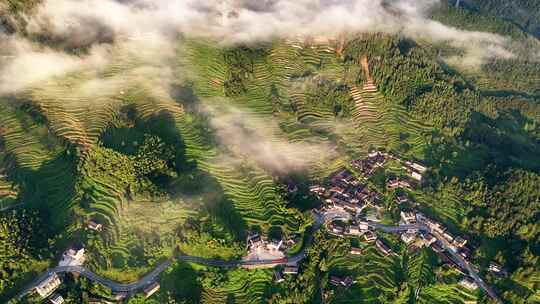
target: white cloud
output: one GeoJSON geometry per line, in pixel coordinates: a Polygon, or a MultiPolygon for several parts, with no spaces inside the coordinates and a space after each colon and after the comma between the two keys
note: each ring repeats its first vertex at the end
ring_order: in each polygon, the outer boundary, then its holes
{"type": "Polygon", "coordinates": [[[391,2],[380,0],[242,0],[219,0],[202,2],[198,0],[139,0],[125,1],[103,0],[48,0],[39,6],[34,17],[30,18],[28,30],[33,33],[45,34],[64,41],[71,46],[86,45],[95,42],[106,42],[124,37],[136,37],[149,32],[167,36],[180,35],[211,37],[227,43],[242,42],[305,35],[332,37],[342,33],[371,32],[400,33],[416,39],[424,39],[434,41],[446,41],[465,50],[472,55],[479,55],[470,49],[485,48],[492,50],[482,55],[480,59],[501,56],[507,57],[510,53],[505,47],[507,40],[500,36],[488,33],[459,30],[428,19],[425,15],[439,2],[435,0],[400,0],[391,2]]]}
{"type": "Polygon", "coordinates": [[[28,17],[27,32],[49,38],[63,47],[83,47],[88,51],[78,56],[38,45],[18,36],[2,36],[2,65],[0,69],[0,94],[17,92],[42,81],[80,69],[98,69],[107,64],[114,52],[121,50],[127,54],[123,57],[134,58],[151,66],[154,72],[160,68],[168,70],[164,61],[173,57],[178,35],[208,37],[227,43],[253,41],[302,36],[332,37],[342,33],[380,32],[398,34],[434,42],[444,42],[463,51],[464,56],[448,59],[463,65],[479,66],[490,58],[509,58],[514,55],[507,48],[508,42],[506,38],[490,33],[460,30],[426,18],[428,11],[439,2],[435,0],[399,0],[391,2],[380,0],[219,0],[211,1],[189,0],[133,0],[129,1],[109,0],[45,0],[34,10],[34,14],[28,17]]]}
{"type": "Polygon", "coordinates": [[[259,117],[255,114],[241,108],[206,102],[201,109],[209,118],[210,124],[215,130],[219,143],[228,149],[226,150],[237,159],[245,158],[255,162],[264,169],[280,173],[303,170],[313,166],[315,162],[330,158],[335,155],[335,151],[326,143],[291,142],[286,140],[281,132],[277,123],[267,117],[259,117]]]}
{"type": "Polygon", "coordinates": [[[1,46],[3,50],[10,50],[1,55],[4,62],[0,67],[0,93],[13,93],[39,82],[46,80],[52,77],[59,76],[76,69],[83,63],[79,58],[62,53],[56,52],[48,48],[41,48],[31,44],[24,40],[15,39],[0,34],[1,46]]]}

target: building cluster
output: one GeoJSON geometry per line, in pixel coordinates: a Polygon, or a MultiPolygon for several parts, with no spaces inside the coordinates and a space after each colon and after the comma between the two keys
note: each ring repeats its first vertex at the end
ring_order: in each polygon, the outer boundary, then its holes
{"type": "MultiPolygon", "coordinates": [[[[54,292],[61,284],[62,282],[60,278],[56,273],[52,273],[37,284],[33,289],[44,299],[48,298],[49,303],[58,304],[64,303],[62,296],[54,292]]],[[[62,258],[59,263],[59,266],[79,266],[84,264],[85,258],[85,251],[82,245],[78,244],[71,247],[63,253],[62,258]]]]}
{"type": "MultiPolygon", "coordinates": [[[[59,288],[62,283],[62,281],[58,274],[53,272],[37,283],[34,289],[43,299],[47,299],[50,304],[60,304],[64,303],[64,298],[59,294],[54,292],[59,288]]],[[[81,245],[76,245],[63,252],[62,259],[59,263],[59,266],[79,266],[83,264],[85,260],[84,249],[81,245]]],[[[159,290],[160,286],[156,281],[146,287],[143,291],[147,298],[159,290]]],[[[126,298],[129,295],[126,293],[119,293],[115,295],[115,301],[120,301],[126,298]]],[[[88,302],[101,303],[102,301],[98,299],[92,299],[88,302]]]]}
{"type": "Polygon", "coordinates": [[[388,179],[386,184],[388,189],[396,189],[398,188],[411,190],[415,187],[413,182],[411,180],[404,178],[394,177],[388,179]]]}
{"type": "Polygon", "coordinates": [[[410,177],[418,182],[422,182],[425,173],[426,173],[427,169],[428,168],[423,165],[415,162],[407,161],[402,161],[403,167],[408,173],[410,177]]]}
{"type": "Polygon", "coordinates": [[[379,151],[371,151],[366,159],[355,160],[351,161],[351,165],[362,173],[366,178],[370,178],[375,172],[377,168],[383,167],[386,161],[390,159],[391,160],[397,161],[402,164],[402,168],[406,170],[408,177],[400,179],[397,178],[388,180],[388,188],[412,188],[417,184],[421,183],[428,168],[420,163],[402,159],[399,157],[392,153],[379,151]]]}
{"type": "Polygon", "coordinates": [[[374,174],[377,169],[383,167],[387,159],[387,154],[383,152],[375,151],[369,153],[367,159],[360,159],[351,161],[350,165],[363,174],[362,175],[367,179],[368,179],[374,174]]]}
{"type": "Polygon", "coordinates": [[[425,225],[429,230],[431,232],[419,231],[416,229],[410,229],[401,234],[401,240],[408,245],[414,245],[418,247],[424,246],[432,248],[439,256],[443,260],[461,272],[465,273],[458,264],[453,261],[444,248],[447,248],[460,255],[464,260],[469,261],[471,252],[469,248],[466,245],[468,241],[459,236],[454,236],[448,231],[444,225],[430,218],[419,212],[409,211],[401,211],[400,216],[400,224],[406,225],[419,224],[425,225]],[[445,246],[442,245],[443,241],[445,246]]]}
{"type": "MultiPolygon", "coordinates": [[[[363,237],[366,242],[374,242],[377,249],[384,255],[391,255],[396,254],[371,228],[375,219],[370,219],[369,212],[374,211],[379,212],[382,207],[382,198],[380,194],[371,190],[349,170],[342,169],[331,175],[329,184],[311,186],[310,191],[324,200],[325,204],[320,210],[333,221],[327,223],[327,230],[334,235],[363,237]],[[369,209],[367,215],[361,218],[366,222],[359,221],[358,216],[367,206],[374,207],[369,209]],[[348,213],[354,216],[351,224],[344,224],[341,220],[348,222],[351,217],[348,213]]],[[[400,216],[400,226],[396,232],[401,232],[400,239],[406,244],[414,248],[423,247],[430,247],[439,257],[443,262],[464,275],[463,279],[459,281],[459,285],[471,290],[477,289],[479,282],[474,273],[469,274],[470,268],[477,269],[471,262],[471,250],[467,245],[467,240],[459,235],[455,236],[441,223],[415,211],[401,211],[400,216]]],[[[402,159],[390,153],[375,151],[371,151],[366,159],[352,161],[350,165],[362,174],[362,179],[368,179],[373,176],[377,169],[383,167],[388,159],[399,162],[407,173],[407,176],[389,178],[386,184],[387,188],[392,189],[402,188],[412,190],[423,182],[428,168],[419,163],[402,159]]],[[[495,263],[490,263],[488,271],[494,275],[500,277],[508,275],[503,267],[495,263]]],[[[412,201],[407,194],[400,191],[396,193],[396,202],[401,205],[412,201]]],[[[364,251],[360,248],[353,247],[349,250],[351,255],[361,255],[364,251]]],[[[334,285],[348,286],[335,276],[330,282],[334,285]]]]}
{"type": "Polygon", "coordinates": [[[346,169],[342,169],[332,175],[327,187],[316,185],[310,187],[310,192],[314,193],[324,200],[326,208],[336,208],[345,211],[358,214],[369,205],[377,208],[381,208],[383,201],[383,197],[378,193],[369,189],[369,188],[353,175],[353,173],[346,169]]]}
{"type": "Polygon", "coordinates": [[[296,243],[295,239],[282,240],[274,239],[269,240],[258,233],[249,233],[247,238],[248,252],[247,260],[262,260],[279,259],[285,257],[285,251],[290,248],[294,246],[296,243]]]}
{"type": "Polygon", "coordinates": [[[282,240],[271,240],[269,241],[258,233],[253,233],[248,235],[247,244],[248,242],[248,248],[263,247],[264,247],[269,250],[279,251],[282,248],[283,242],[282,240]]]}
{"type": "Polygon", "coordinates": [[[370,228],[369,227],[368,222],[361,221],[359,222],[353,222],[351,225],[343,226],[335,222],[328,223],[327,227],[329,232],[337,236],[357,236],[359,237],[366,234],[370,228]]]}
{"type": "MultiPolygon", "coordinates": [[[[383,240],[378,238],[377,234],[373,231],[372,231],[367,222],[359,221],[361,222],[352,222],[354,223],[345,227],[339,225],[334,222],[328,223],[328,230],[331,234],[342,237],[343,236],[349,236],[362,237],[367,242],[375,242],[375,247],[384,255],[394,255],[396,254],[383,240]]],[[[352,247],[350,253],[354,255],[358,255],[362,254],[362,249],[352,247]]]]}
{"type": "MultiPolygon", "coordinates": [[[[342,169],[331,175],[328,186],[315,185],[310,187],[310,192],[314,193],[324,200],[328,207],[332,207],[359,214],[367,205],[377,208],[382,208],[383,198],[381,194],[375,191],[371,190],[350,171],[346,169],[342,169]]],[[[361,173],[363,179],[368,179],[372,177],[377,168],[382,168],[388,159],[392,159],[400,162],[407,171],[409,175],[406,177],[395,177],[387,179],[387,188],[391,189],[402,188],[412,190],[423,181],[423,174],[427,171],[427,167],[415,162],[403,160],[391,153],[377,151],[373,151],[369,153],[367,158],[355,160],[351,161],[350,165],[361,173]]],[[[409,202],[410,200],[406,194],[400,194],[395,198],[398,204],[409,202]]]]}
{"type": "MultiPolygon", "coordinates": [[[[450,254],[458,254],[466,263],[470,263],[471,249],[467,246],[467,240],[460,236],[455,236],[451,234],[443,224],[428,217],[421,213],[412,211],[402,211],[400,214],[400,224],[404,225],[419,224],[426,226],[430,232],[422,231],[415,229],[410,229],[401,234],[401,240],[405,243],[409,245],[430,247],[439,257],[445,264],[466,276],[457,284],[470,290],[474,290],[478,288],[477,284],[472,278],[468,276],[468,270],[454,259],[450,254]]],[[[506,275],[506,272],[499,264],[491,263],[488,270],[494,274],[500,276],[506,275]]],[[[469,264],[472,268],[475,265],[469,264]]]]}

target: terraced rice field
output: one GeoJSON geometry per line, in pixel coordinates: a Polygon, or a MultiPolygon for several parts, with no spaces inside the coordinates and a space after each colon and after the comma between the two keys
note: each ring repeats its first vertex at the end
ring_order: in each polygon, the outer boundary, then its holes
{"type": "Polygon", "coordinates": [[[347,291],[341,290],[334,301],[337,303],[358,303],[359,299],[363,303],[380,303],[380,297],[385,295],[391,297],[399,286],[396,282],[396,271],[399,271],[399,258],[392,256],[382,256],[379,252],[373,245],[367,245],[364,249],[363,254],[358,256],[348,255],[333,259],[331,263],[331,271],[338,271],[351,276],[355,282],[347,291]]]}
{"type": "Polygon", "coordinates": [[[227,281],[222,285],[217,288],[204,288],[201,298],[201,303],[207,304],[236,303],[242,304],[261,303],[265,301],[265,293],[272,278],[272,270],[251,270],[237,269],[230,271],[227,275],[227,281]]]}
{"type": "Polygon", "coordinates": [[[423,289],[416,301],[418,303],[434,303],[438,304],[463,303],[470,303],[475,302],[480,298],[473,292],[469,291],[462,287],[456,284],[435,284],[430,286],[423,289]]]}
{"type": "Polygon", "coordinates": [[[47,161],[54,157],[55,152],[47,142],[49,138],[47,129],[43,126],[32,120],[29,115],[17,110],[13,107],[9,106],[4,106],[0,108],[0,122],[3,127],[4,131],[2,136],[5,144],[5,151],[8,156],[7,160],[12,159],[19,167],[30,170],[37,170],[47,161]]]}
{"type": "Polygon", "coordinates": [[[406,298],[414,303],[464,303],[478,300],[478,295],[473,291],[469,291],[456,284],[444,284],[439,282],[435,275],[435,261],[424,251],[411,252],[406,254],[398,253],[398,255],[383,255],[373,244],[361,243],[362,254],[358,255],[347,254],[330,257],[330,273],[334,273],[351,276],[355,282],[348,288],[329,286],[334,291],[332,303],[387,303],[395,300],[403,288],[407,288],[406,298]]]}
{"type": "MultiPolygon", "coordinates": [[[[68,221],[69,211],[75,202],[74,184],[75,178],[75,164],[73,156],[69,155],[58,143],[55,137],[50,135],[47,128],[34,120],[29,114],[8,104],[0,108],[0,124],[4,127],[3,138],[7,165],[16,168],[11,177],[15,180],[24,177],[33,182],[33,188],[20,194],[20,200],[25,203],[30,204],[32,208],[42,208],[56,215],[50,222],[51,227],[57,228],[65,226],[68,221]]],[[[12,196],[17,193],[11,191],[12,196]]]]}
{"type": "MultiPolygon", "coordinates": [[[[232,97],[225,97],[223,86],[228,68],[219,49],[208,43],[188,43],[186,60],[182,64],[190,67],[193,74],[189,76],[194,85],[194,90],[204,104],[217,104],[221,106],[239,108],[246,112],[251,119],[261,122],[272,141],[285,138],[290,142],[328,143],[337,146],[340,153],[329,159],[321,159],[309,165],[308,175],[315,179],[321,179],[347,161],[372,147],[388,147],[402,150],[421,159],[426,143],[425,135],[431,128],[411,119],[404,109],[385,99],[384,95],[378,91],[375,84],[360,85],[356,83],[356,78],[367,79],[365,75],[360,75],[364,69],[359,65],[348,65],[342,63],[329,45],[302,46],[277,41],[268,48],[268,56],[256,59],[253,63],[253,72],[245,79],[245,93],[232,97]],[[336,117],[333,103],[321,100],[321,95],[331,102],[334,98],[350,99],[350,116],[336,117]],[[320,92],[320,83],[329,83],[330,93],[320,92]],[[350,91],[335,90],[341,86],[348,86],[350,91]],[[264,120],[277,121],[276,125],[264,124],[264,120]]],[[[201,168],[214,176],[219,181],[239,212],[250,223],[260,225],[265,223],[284,224],[284,214],[288,213],[282,201],[273,194],[275,185],[271,180],[271,172],[267,173],[255,164],[250,166],[257,184],[250,182],[229,164],[222,164],[223,154],[206,141],[203,135],[190,117],[177,125],[186,143],[187,155],[196,160],[201,168]]]]}
{"type": "MultiPolygon", "coordinates": [[[[371,76],[368,74],[363,77],[368,80],[361,87],[357,86],[353,86],[350,90],[350,92],[355,104],[355,109],[353,112],[353,120],[357,126],[356,129],[363,135],[364,142],[375,147],[385,147],[391,150],[401,151],[416,157],[422,158],[424,149],[427,145],[425,137],[432,129],[428,126],[412,118],[403,107],[388,100],[379,91],[371,76]]],[[[369,73],[369,70],[367,57],[363,57],[362,63],[364,74],[369,73]]]]}
{"type": "Polygon", "coordinates": [[[97,237],[104,238],[106,242],[89,242],[91,255],[90,264],[97,272],[107,276],[111,274],[124,272],[123,276],[117,277],[122,281],[138,280],[140,274],[143,274],[157,263],[157,257],[143,262],[139,260],[137,265],[134,258],[135,251],[142,250],[149,242],[155,242],[153,248],[160,248],[161,252],[156,255],[166,258],[172,255],[172,251],[177,244],[174,233],[179,225],[183,224],[188,217],[193,214],[193,207],[179,201],[167,201],[163,202],[147,201],[136,201],[130,202],[115,212],[111,210],[100,210],[99,206],[105,207],[107,203],[101,201],[93,205],[94,214],[89,214],[92,218],[100,220],[104,225],[104,230],[98,235],[90,236],[91,240],[97,237]],[[112,226],[103,221],[104,212],[114,213],[112,219],[117,222],[112,226]],[[99,248],[102,244],[106,248],[99,248]]]}
{"type": "Polygon", "coordinates": [[[0,176],[0,210],[5,210],[16,205],[17,201],[16,202],[19,191],[18,187],[12,183],[7,180],[6,180],[5,176],[0,176]]]}
{"type": "Polygon", "coordinates": [[[231,200],[235,208],[246,222],[253,225],[260,225],[264,230],[272,226],[282,226],[290,231],[298,231],[301,227],[303,220],[299,213],[285,208],[285,202],[276,190],[276,183],[269,174],[255,166],[250,166],[248,171],[244,170],[236,164],[228,162],[226,158],[221,157],[216,149],[205,143],[204,137],[200,134],[200,130],[191,124],[190,118],[186,118],[178,127],[186,146],[186,155],[196,161],[199,168],[214,177],[222,187],[227,198],[231,200]]]}

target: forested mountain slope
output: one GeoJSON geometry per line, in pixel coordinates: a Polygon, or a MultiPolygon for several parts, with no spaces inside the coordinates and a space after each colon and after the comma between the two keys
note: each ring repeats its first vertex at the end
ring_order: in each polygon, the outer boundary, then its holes
{"type": "Polygon", "coordinates": [[[476,9],[481,11],[488,12],[503,19],[509,20],[518,25],[526,31],[540,38],[540,5],[538,1],[530,0],[502,1],[498,0],[463,0],[462,3],[469,5],[472,9],[476,9]]]}

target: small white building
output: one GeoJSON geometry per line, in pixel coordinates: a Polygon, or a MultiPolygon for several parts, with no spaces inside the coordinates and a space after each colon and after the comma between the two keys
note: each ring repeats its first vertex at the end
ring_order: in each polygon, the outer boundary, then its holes
{"type": "Polygon", "coordinates": [[[298,267],[294,266],[288,266],[284,268],[283,273],[284,274],[294,274],[294,275],[298,274],[298,267]]]}
{"type": "Polygon", "coordinates": [[[60,285],[61,281],[57,274],[53,273],[40,282],[35,288],[36,292],[42,297],[45,298],[55,291],[60,285]]]}
{"type": "Polygon", "coordinates": [[[466,277],[461,280],[460,280],[458,284],[463,287],[464,287],[469,290],[476,290],[478,287],[477,283],[475,281],[468,277],[466,277]]]}
{"type": "Polygon", "coordinates": [[[454,238],[450,233],[446,231],[447,232],[442,233],[442,235],[448,242],[452,243],[454,239],[454,238]]]}
{"type": "Polygon", "coordinates": [[[92,230],[100,232],[101,230],[102,232],[102,224],[98,223],[95,222],[91,220],[90,222],[89,220],[87,227],[92,230]]]}
{"type": "Polygon", "coordinates": [[[373,158],[378,156],[379,154],[380,156],[380,152],[375,150],[373,150],[369,152],[368,155],[369,158],[373,158]]]}
{"type": "Polygon", "coordinates": [[[423,176],[421,174],[414,171],[412,171],[410,175],[412,178],[420,182],[421,181],[422,181],[423,176]]]}
{"type": "Polygon", "coordinates": [[[401,235],[401,239],[404,243],[408,245],[408,244],[413,243],[416,238],[416,231],[407,231],[401,235]]]}
{"type": "Polygon", "coordinates": [[[401,211],[400,214],[401,220],[406,224],[412,224],[416,223],[416,215],[414,212],[410,211],[411,212],[401,211]]]}
{"type": "Polygon", "coordinates": [[[353,225],[349,227],[348,232],[349,235],[358,236],[362,235],[363,233],[363,231],[357,226],[356,226],[353,225]]]}
{"type": "Polygon", "coordinates": [[[414,163],[414,161],[411,165],[412,168],[420,172],[421,173],[425,173],[427,171],[427,167],[424,166],[418,163],[414,163]]]}
{"type": "Polygon", "coordinates": [[[350,254],[355,255],[360,255],[362,254],[362,250],[361,248],[353,247],[352,247],[350,251],[350,254]]]}
{"type": "Polygon", "coordinates": [[[79,266],[84,264],[85,260],[85,251],[83,247],[79,247],[73,247],[69,249],[63,254],[62,259],[59,263],[59,266],[79,266]]]}
{"type": "Polygon", "coordinates": [[[506,270],[500,265],[493,262],[491,262],[488,269],[491,272],[495,274],[506,274],[506,270]]]}
{"type": "Polygon", "coordinates": [[[160,287],[159,283],[155,282],[154,282],[143,290],[146,298],[150,297],[152,295],[160,289],[160,287]]]}
{"type": "Polygon", "coordinates": [[[363,231],[365,231],[369,230],[369,223],[367,222],[360,221],[362,222],[359,222],[358,228],[363,231]]]}
{"type": "Polygon", "coordinates": [[[438,240],[431,234],[427,233],[428,234],[423,234],[421,235],[422,241],[424,245],[425,246],[429,247],[430,246],[438,240]]]}
{"type": "Polygon", "coordinates": [[[64,299],[61,295],[57,294],[53,294],[49,299],[50,303],[53,304],[62,304],[64,303],[64,299]]]}
{"type": "Polygon", "coordinates": [[[425,221],[426,224],[431,230],[436,232],[440,234],[445,233],[443,232],[447,229],[440,223],[426,218],[425,221]]]}
{"type": "Polygon", "coordinates": [[[125,299],[128,295],[128,293],[124,292],[120,292],[113,295],[114,300],[119,301],[121,301],[125,299]]]}

